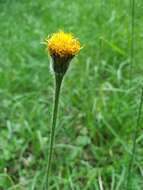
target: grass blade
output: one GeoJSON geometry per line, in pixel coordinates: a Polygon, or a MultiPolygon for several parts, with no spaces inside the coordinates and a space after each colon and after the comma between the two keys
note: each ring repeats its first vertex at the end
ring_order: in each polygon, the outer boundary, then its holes
{"type": "Polygon", "coordinates": [[[128,189],[132,190],[130,188],[130,183],[131,173],[133,165],[133,164],[135,157],[136,152],[137,144],[136,142],[138,129],[140,125],[141,114],[142,110],[143,102],[143,88],[142,86],[141,93],[139,107],[137,117],[136,127],[135,127],[133,139],[133,145],[131,158],[129,163],[127,180],[127,189],[128,189]]]}
{"type": "Polygon", "coordinates": [[[130,77],[132,77],[134,62],[134,44],[135,32],[134,27],[135,29],[135,0],[130,0],[131,14],[131,40],[130,55],[130,77]]]}

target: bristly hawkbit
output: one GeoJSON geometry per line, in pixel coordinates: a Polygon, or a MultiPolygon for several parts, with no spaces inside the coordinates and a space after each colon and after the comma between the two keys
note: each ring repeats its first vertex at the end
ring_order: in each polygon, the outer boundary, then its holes
{"type": "Polygon", "coordinates": [[[67,71],[69,64],[69,63],[74,56],[80,51],[81,47],[80,42],[75,38],[74,37],[71,33],[66,33],[62,31],[60,31],[56,33],[53,33],[50,37],[46,39],[46,43],[47,49],[49,53],[52,58],[53,64],[53,68],[54,72],[63,74],[67,71]]]}
{"type": "Polygon", "coordinates": [[[59,100],[60,90],[63,78],[69,66],[69,64],[73,57],[77,54],[78,54],[81,48],[80,42],[75,38],[74,37],[72,34],[63,32],[64,31],[60,31],[58,32],[53,34],[45,40],[46,48],[48,51],[52,59],[52,66],[55,76],[55,95],[53,109],[52,121],[51,130],[50,140],[48,160],[45,176],[45,180],[46,180],[44,185],[46,190],[49,188],[49,180],[50,170],[52,158],[53,149],[55,132],[56,123],[58,110],[59,100]]]}

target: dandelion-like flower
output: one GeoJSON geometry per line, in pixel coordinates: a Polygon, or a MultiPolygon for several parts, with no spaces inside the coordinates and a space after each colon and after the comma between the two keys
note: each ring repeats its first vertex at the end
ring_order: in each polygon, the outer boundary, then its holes
{"type": "Polygon", "coordinates": [[[69,64],[72,58],[79,52],[81,48],[80,43],[72,34],[63,32],[64,31],[60,31],[56,33],[53,33],[47,40],[46,38],[46,43],[47,49],[52,59],[52,64],[55,76],[55,94],[53,110],[52,121],[51,132],[49,150],[49,156],[47,165],[45,179],[46,177],[46,182],[45,184],[47,190],[49,186],[49,184],[50,169],[52,158],[53,150],[55,131],[56,123],[58,110],[59,100],[60,91],[63,78],[69,66],[69,64]]]}
{"type": "Polygon", "coordinates": [[[53,68],[56,73],[65,73],[69,65],[70,60],[79,52],[81,48],[80,43],[71,33],[66,33],[62,31],[58,31],[60,32],[54,33],[47,39],[46,40],[47,49],[49,53],[53,60],[53,68]]]}
{"type": "Polygon", "coordinates": [[[50,38],[45,41],[49,42],[47,44],[50,55],[53,56],[53,55],[56,56],[63,58],[64,57],[71,57],[77,54],[80,50],[80,43],[77,39],[76,40],[72,34],[63,32],[64,31],[60,31],[56,33],[53,33],[50,38]]]}

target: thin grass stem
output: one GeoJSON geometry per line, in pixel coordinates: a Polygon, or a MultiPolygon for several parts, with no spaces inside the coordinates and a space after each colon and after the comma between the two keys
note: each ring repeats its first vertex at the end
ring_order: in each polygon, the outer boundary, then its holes
{"type": "MultiPolygon", "coordinates": [[[[135,10],[135,0],[130,0],[130,16],[131,14],[130,27],[131,27],[130,30],[131,30],[130,35],[130,69],[129,76],[130,74],[130,79],[132,79],[133,72],[134,58],[134,26],[135,10]]],[[[133,163],[134,159],[134,154],[136,147],[136,132],[134,133],[133,141],[133,145],[131,153],[131,157],[130,158],[128,167],[127,171],[127,175],[126,188],[128,190],[130,182],[130,177],[133,163]]],[[[136,131],[137,131],[137,127],[138,128],[136,124],[135,131],[136,131]]]]}
{"type": "Polygon", "coordinates": [[[130,4],[131,14],[131,40],[130,55],[130,77],[132,78],[133,69],[134,63],[134,45],[135,31],[135,0],[130,0],[130,4]]]}
{"type": "Polygon", "coordinates": [[[136,141],[137,137],[138,131],[140,124],[141,115],[143,103],[143,87],[142,85],[141,92],[141,93],[139,105],[137,117],[136,126],[134,131],[133,142],[132,153],[131,158],[129,164],[127,177],[127,190],[129,189],[130,190],[131,190],[130,183],[131,176],[132,170],[133,165],[135,157],[137,145],[136,141]]]}

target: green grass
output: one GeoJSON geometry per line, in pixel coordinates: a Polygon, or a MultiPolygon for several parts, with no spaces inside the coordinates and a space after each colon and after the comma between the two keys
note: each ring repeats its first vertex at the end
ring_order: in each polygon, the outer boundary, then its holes
{"type": "MultiPolygon", "coordinates": [[[[143,82],[142,74],[143,72],[142,55],[143,49],[142,43],[143,31],[143,13],[142,15],[143,4],[142,0],[135,1],[134,36],[134,60],[132,78],[130,75],[132,32],[131,27],[131,17],[130,0],[95,0],[85,1],[81,0],[73,1],[65,0],[61,1],[55,0],[30,0],[0,0],[0,135],[0,190],[40,190],[47,162],[49,137],[52,110],[53,90],[53,77],[49,69],[49,62],[45,47],[41,43],[46,36],[59,29],[63,29],[68,32],[73,32],[80,40],[84,47],[79,54],[72,62],[70,69],[66,75],[61,95],[59,118],[56,130],[56,137],[54,153],[54,157],[52,163],[52,175],[50,179],[51,186],[50,190],[102,190],[102,185],[105,190],[126,190],[126,186],[127,173],[133,144],[132,139],[136,125],[140,99],[141,86],[143,82]]],[[[137,133],[137,139],[135,160],[133,164],[130,183],[130,190],[143,190],[143,154],[142,145],[143,137],[142,133],[143,121],[143,114],[141,114],[140,123],[137,133]]]]}

